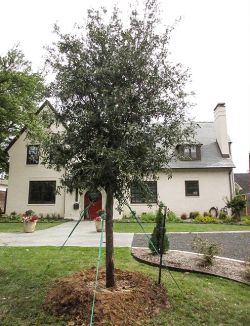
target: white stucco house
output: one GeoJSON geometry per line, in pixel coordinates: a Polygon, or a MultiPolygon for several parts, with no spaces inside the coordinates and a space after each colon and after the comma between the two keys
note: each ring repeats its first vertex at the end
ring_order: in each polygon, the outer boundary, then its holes
{"type": "MultiPolygon", "coordinates": [[[[183,154],[183,159],[171,162],[171,167],[174,175],[169,180],[163,169],[157,181],[147,181],[153,195],[150,209],[144,201],[139,191],[135,187],[131,188],[130,206],[138,213],[157,210],[156,200],[161,201],[177,214],[188,213],[192,211],[204,212],[215,206],[220,208],[225,206],[224,197],[231,198],[234,193],[233,162],[231,157],[230,142],[227,131],[225,103],[219,103],[214,110],[214,122],[200,122],[196,132],[197,145],[176,146],[176,150],[183,154]]],[[[29,209],[41,214],[59,214],[64,217],[78,219],[80,212],[89,202],[89,194],[86,190],[82,195],[76,190],[71,193],[61,189],[60,194],[56,193],[56,189],[60,184],[60,179],[63,173],[47,168],[39,162],[39,144],[35,145],[30,142],[24,129],[20,135],[11,142],[7,149],[10,161],[8,191],[6,213],[16,212],[21,213],[29,209]]],[[[104,208],[106,195],[104,190],[99,189],[99,196],[95,205],[90,209],[89,218],[95,218],[97,210],[104,208]]],[[[114,206],[114,217],[118,218],[130,211],[125,207],[122,213],[117,211],[114,206]]],[[[54,109],[47,100],[40,109],[54,109]]],[[[52,126],[56,131],[60,126],[52,126]]]]}

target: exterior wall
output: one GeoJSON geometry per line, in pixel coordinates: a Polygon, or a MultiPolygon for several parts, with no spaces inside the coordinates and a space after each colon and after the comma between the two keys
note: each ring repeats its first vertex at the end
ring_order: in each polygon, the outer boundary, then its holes
{"type": "MultiPolygon", "coordinates": [[[[157,182],[157,188],[160,201],[162,201],[173,211],[179,215],[183,213],[188,213],[191,211],[198,211],[202,212],[207,211],[214,205],[220,208],[225,206],[224,197],[231,198],[232,188],[230,191],[230,169],[180,169],[174,171],[172,179],[169,180],[167,174],[161,173],[157,182]],[[199,196],[185,196],[185,181],[190,180],[199,180],[199,196]]],[[[21,213],[29,209],[33,210],[37,213],[50,214],[55,213],[68,218],[78,219],[82,210],[84,209],[84,198],[85,192],[78,197],[79,209],[76,210],[72,207],[75,202],[75,192],[69,193],[61,188],[60,193],[56,195],[56,204],[28,204],[29,185],[29,181],[56,180],[58,186],[60,183],[60,178],[63,172],[59,172],[45,168],[42,164],[34,165],[26,165],[26,159],[27,147],[28,141],[24,132],[9,150],[10,160],[9,180],[6,213],[8,214],[14,211],[21,213]]],[[[157,205],[152,205],[151,209],[145,204],[130,204],[131,208],[139,214],[143,212],[153,211],[157,211],[157,205]]],[[[125,207],[121,215],[117,210],[117,202],[114,205],[114,218],[121,218],[123,214],[129,214],[129,209],[125,207]]],[[[102,194],[102,208],[104,208],[106,199],[105,190],[99,189],[102,194]]]]}
{"type": "MultiPolygon", "coordinates": [[[[192,211],[198,211],[202,213],[209,210],[213,206],[220,208],[225,206],[224,198],[226,197],[230,198],[231,194],[230,185],[229,169],[193,169],[185,170],[174,170],[172,179],[168,180],[168,176],[163,173],[159,174],[159,179],[157,182],[159,200],[163,202],[169,209],[179,215],[183,213],[189,213],[192,211]],[[185,181],[199,180],[199,196],[185,196],[185,181]]],[[[156,211],[158,207],[154,204],[151,209],[145,204],[130,204],[131,208],[139,214],[143,212],[156,211]]],[[[124,208],[123,214],[129,214],[129,209],[124,208]]],[[[117,211],[115,216],[118,216],[117,211]]]]}
{"type": "Polygon", "coordinates": [[[25,131],[12,146],[9,151],[10,161],[9,174],[8,195],[7,200],[6,213],[8,214],[14,211],[18,213],[22,213],[30,209],[34,210],[38,215],[39,213],[46,214],[51,214],[55,213],[64,216],[64,202],[65,192],[62,188],[60,191],[60,195],[56,194],[56,200],[55,204],[28,204],[29,185],[29,181],[43,181],[55,180],[57,186],[60,185],[60,178],[63,172],[58,172],[54,170],[45,168],[42,164],[34,165],[26,165],[27,146],[30,142],[26,137],[25,131]]]}

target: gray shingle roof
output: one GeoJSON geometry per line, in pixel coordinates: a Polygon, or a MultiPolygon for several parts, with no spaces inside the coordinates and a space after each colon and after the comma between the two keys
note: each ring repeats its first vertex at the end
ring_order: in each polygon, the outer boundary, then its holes
{"type": "Polygon", "coordinates": [[[250,192],[249,175],[248,173],[235,173],[234,176],[235,182],[237,182],[237,183],[242,189],[244,193],[246,193],[250,192]]]}
{"type": "MultiPolygon", "coordinates": [[[[177,160],[170,163],[170,167],[180,169],[180,168],[184,169],[189,168],[231,168],[235,167],[233,162],[231,158],[223,158],[220,152],[220,150],[216,141],[216,137],[215,130],[213,122],[199,122],[196,132],[196,136],[195,138],[197,142],[202,144],[201,149],[201,160],[195,161],[185,161],[177,160]]],[[[229,138],[228,139],[230,142],[229,138]]]]}

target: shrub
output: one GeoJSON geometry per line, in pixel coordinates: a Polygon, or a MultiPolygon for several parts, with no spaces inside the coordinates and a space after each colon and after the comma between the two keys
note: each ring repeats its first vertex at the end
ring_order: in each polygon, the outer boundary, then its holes
{"type": "Polygon", "coordinates": [[[218,216],[220,220],[224,220],[223,221],[227,219],[228,216],[225,212],[221,211],[220,210],[219,216],[218,216]]]}
{"type": "Polygon", "coordinates": [[[219,248],[217,244],[209,242],[208,239],[202,239],[198,237],[195,237],[192,245],[193,249],[197,250],[198,252],[199,253],[203,255],[202,260],[204,266],[211,266],[213,263],[214,256],[218,254],[219,252],[219,248]]]}
{"type": "Polygon", "coordinates": [[[187,214],[186,213],[182,213],[184,214],[180,214],[182,215],[180,216],[182,220],[186,220],[187,218],[187,214]]]}
{"type": "Polygon", "coordinates": [[[209,216],[202,216],[200,215],[194,218],[195,222],[204,223],[220,223],[220,222],[217,218],[209,216]]]}
{"type": "Polygon", "coordinates": [[[170,211],[169,211],[167,215],[167,218],[168,222],[173,222],[178,220],[177,216],[174,212],[170,211]]]}
{"type": "Polygon", "coordinates": [[[133,215],[131,214],[128,215],[124,214],[121,219],[115,219],[114,222],[117,223],[115,222],[120,223],[127,223],[136,222],[136,221],[133,215]]]}
{"type": "Polygon", "coordinates": [[[21,216],[22,215],[15,213],[17,212],[13,212],[9,215],[2,215],[1,220],[1,222],[20,222],[21,216]]]}
{"type": "Polygon", "coordinates": [[[149,249],[153,252],[151,253],[156,254],[155,249],[160,253],[162,238],[162,237],[164,233],[163,251],[164,254],[169,248],[169,242],[168,238],[166,234],[166,228],[162,231],[163,220],[164,216],[162,211],[163,209],[163,205],[160,205],[158,211],[156,215],[156,225],[151,236],[149,243],[149,249]]]}
{"type": "Polygon", "coordinates": [[[246,216],[242,218],[242,220],[243,224],[250,225],[250,216],[246,216]]]}
{"type": "Polygon", "coordinates": [[[230,216],[227,216],[223,221],[223,223],[228,224],[232,224],[234,222],[230,216]]]}
{"type": "Polygon", "coordinates": [[[245,208],[246,204],[246,200],[243,195],[240,194],[235,196],[230,200],[226,199],[226,206],[232,210],[232,214],[235,221],[240,221],[241,211],[245,208]]]}
{"type": "Polygon", "coordinates": [[[203,216],[208,216],[212,217],[212,214],[206,211],[204,211],[203,216]]]}
{"type": "Polygon", "coordinates": [[[140,217],[141,221],[144,222],[155,222],[156,220],[156,214],[152,212],[143,212],[140,217]]]}
{"type": "Polygon", "coordinates": [[[190,212],[189,217],[190,219],[194,219],[200,215],[201,214],[197,211],[193,211],[195,212],[190,212]]]}

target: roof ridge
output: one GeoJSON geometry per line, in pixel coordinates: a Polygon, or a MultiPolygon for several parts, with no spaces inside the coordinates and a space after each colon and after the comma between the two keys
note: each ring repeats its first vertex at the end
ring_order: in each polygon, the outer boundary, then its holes
{"type": "Polygon", "coordinates": [[[194,121],[197,123],[214,123],[214,121],[194,121]]]}

